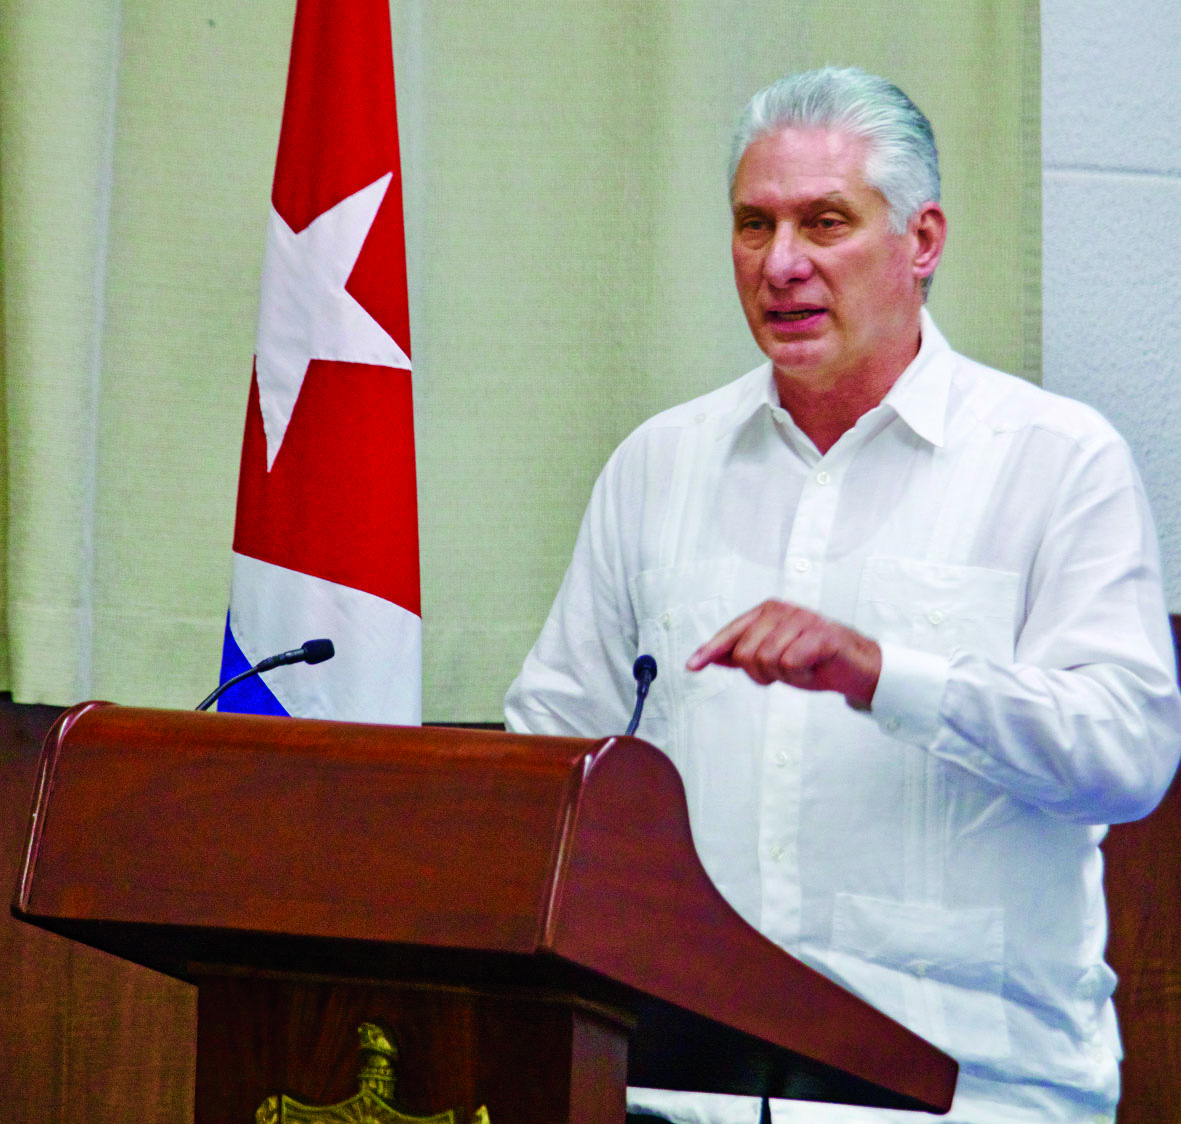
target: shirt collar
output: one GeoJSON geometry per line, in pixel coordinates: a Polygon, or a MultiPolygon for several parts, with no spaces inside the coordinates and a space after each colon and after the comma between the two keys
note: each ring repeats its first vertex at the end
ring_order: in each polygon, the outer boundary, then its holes
{"type": "MultiPolygon", "coordinates": [[[[882,404],[891,408],[917,436],[937,447],[944,444],[947,405],[951,378],[951,369],[943,360],[950,352],[950,347],[924,306],[920,313],[921,339],[919,352],[891,387],[882,404]]],[[[736,428],[751,419],[759,409],[782,410],[769,361],[752,371],[746,378],[747,384],[731,416],[732,423],[736,428]]]]}
{"type": "Polygon", "coordinates": [[[916,435],[938,448],[944,445],[947,408],[951,379],[951,367],[945,361],[951,349],[925,307],[921,311],[921,340],[919,352],[893,385],[884,400],[916,435]]]}

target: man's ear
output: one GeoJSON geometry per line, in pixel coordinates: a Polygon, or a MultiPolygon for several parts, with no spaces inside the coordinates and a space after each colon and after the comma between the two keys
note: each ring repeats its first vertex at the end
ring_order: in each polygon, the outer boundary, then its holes
{"type": "Polygon", "coordinates": [[[931,202],[924,205],[911,220],[911,228],[914,240],[913,266],[916,278],[926,278],[933,273],[941,257],[947,234],[947,223],[945,214],[937,203],[931,202]]]}

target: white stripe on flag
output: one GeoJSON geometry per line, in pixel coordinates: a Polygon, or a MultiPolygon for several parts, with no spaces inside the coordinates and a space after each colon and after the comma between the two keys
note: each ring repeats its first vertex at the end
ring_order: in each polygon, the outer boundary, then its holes
{"type": "Polygon", "coordinates": [[[293,665],[266,673],[263,680],[292,716],[417,726],[421,720],[421,618],[385,599],[348,587],[234,553],[230,620],[233,636],[251,666],[272,654],[298,647],[309,639],[325,637],[334,641],[336,657],[317,666],[293,665]]]}

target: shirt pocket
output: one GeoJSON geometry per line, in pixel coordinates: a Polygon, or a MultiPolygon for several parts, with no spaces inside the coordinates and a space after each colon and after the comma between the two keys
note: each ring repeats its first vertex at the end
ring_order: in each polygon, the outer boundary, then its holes
{"type": "Polygon", "coordinates": [[[678,708],[696,705],[733,685],[738,674],[732,669],[711,666],[692,674],[685,670],[684,663],[691,653],[739,614],[734,598],[737,564],[730,560],[718,560],[642,572],[630,581],[629,587],[639,626],[640,651],[650,651],[658,661],[658,677],[663,677],[666,695],[678,708]]]}
{"type": "Polygon", "coordinates": [[[1021,578],[1016,573],[985,568],[890,557],[871,557],[864,563],[853,627],[874,639],[946,656],[958,648],[970,648],[1000,662],[1011,662],[1015,646],[1021,578]]]}
{"type": "Polygon", "coordinates": [[[696,673],[685,670],[685,660],[701,644],[758,601],[755,591],[767,588],[767,577],[735,559],[698,562],[639,573],[629,586],[637,616],[641,648],[656,656],[660,670],[648,700],[656,709],[651,729],[640,734],[655,741],[673,761],[684,785],[695,846],[709,875],[747,916],[757,916],[757,902],[734,897],[735,870],[747,871],[757,848],[757,825],[750,811],[752,795],[758,792],[762,754],[760,720],[765,710],[766,692],[738,669],[710,666],[696,673]]]}
{"type": "Polygon", "coordinates": [[[1010,1042],[1002,993],[1004,980],[1004,911],[998,907],[950,909],[928,904],[907,904],[840,892],[835,896],[832,941],[825,959],[832,974],[847,987],[963,1063],[995,1061],[1010,1054],[1010,1042]]]}

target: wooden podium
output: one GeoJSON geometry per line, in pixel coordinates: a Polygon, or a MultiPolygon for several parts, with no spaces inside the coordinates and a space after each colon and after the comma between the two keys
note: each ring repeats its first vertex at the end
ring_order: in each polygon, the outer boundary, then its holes
{"type": "Polygon", "coordinates": [[[419,1117],[454,1109],[454,1124],[466,1124],[485,1105],[492,1124],[623,1124],[625,1084],[948,1111],[958,1073],[955,1061],[776,947],[737,917],[706,876],[693,849],[681,780],[663,753],[637,739],[587,740],[127,708],[88,702],[65,713],[45,740],[14,914],[25,920],[198,986],[197,1124],[249,1123],[266,1098],[284,1093],[310,1105],[339,1102],[356,1092],[355,1040],[360,1023],[384,1025],[398,1049],[397,1109],[419,1117]]]}

